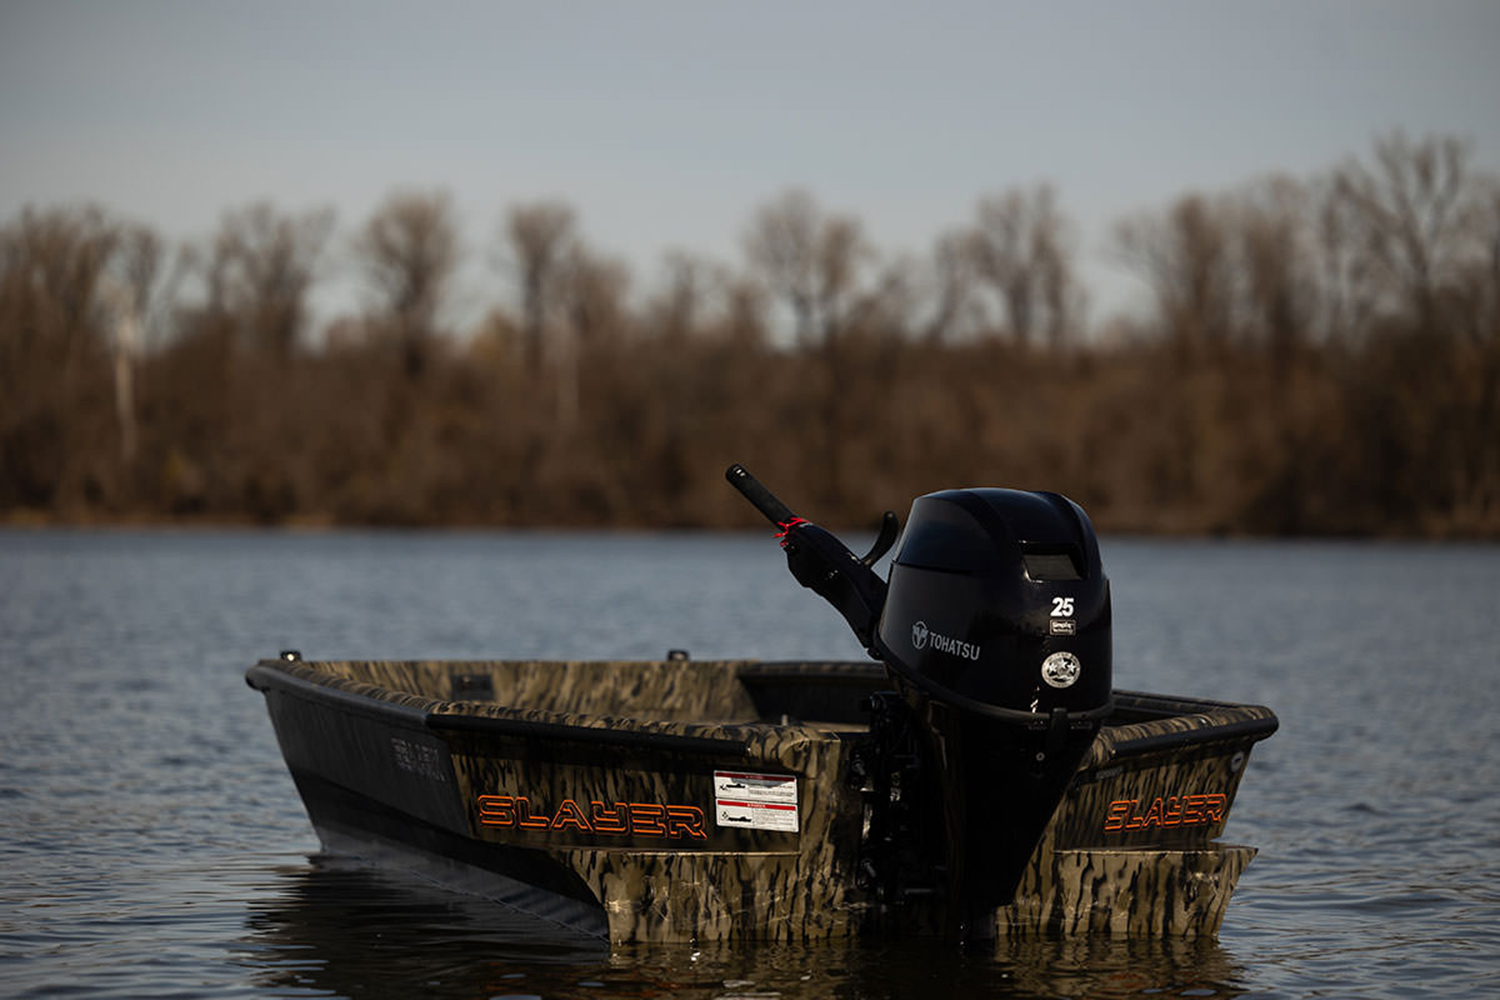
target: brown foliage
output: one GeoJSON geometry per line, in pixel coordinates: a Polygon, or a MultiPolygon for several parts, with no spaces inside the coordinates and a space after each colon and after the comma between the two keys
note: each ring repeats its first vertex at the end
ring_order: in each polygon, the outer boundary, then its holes
{"type": "Polygon", "coordinates": [[[856,219],[823,212],[809,194],[790,192],[750,220],[744,272],[681,255],[670,260],[662,288],[636,302],[625,267],[582,242],[571,208],[548,202],[515,208],[500,229],[514,294],[463,337],[445,328],[442,311],[459,258],[455,209],[443,195],[394,195],[359,232],[354,257],[374,294],[370,310],[312,328],[310,300],[333,228],[329,214],[281,215],[266,205],[228,214],[213,241],[182,255],[202,282],[201,300],[188,296],[159,239],[96,208],[27,210],[0,229],[0,511],[10,517],[69,521],[143,519],[406,525],[752,526],[757,518],[719,478],[729,461],[744,461],[798,509],[832,524],[873,526],[879,511],[936,488],[986,484],[1062,490],[1081,502],[1105,530],[1500,537],[1500,182],[1471,172],[1460,144],[1395,136],[1378,144],[1372,166],[1351,162],[1307,183],[1276,177],[1217,195],[1194,194],[1118,227],[1116,252],[1153,290],[1155,314],[1091,336],[1082,328],[1070,225],[1047,188],[982,198],[973,221],[940,239],[927,260],[879,259],[856,219]]]}

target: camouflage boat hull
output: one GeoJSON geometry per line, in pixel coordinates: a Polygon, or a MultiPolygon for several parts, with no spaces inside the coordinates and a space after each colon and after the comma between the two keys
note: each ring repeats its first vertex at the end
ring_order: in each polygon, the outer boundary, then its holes
{"type": "Polygon", "coordinates": [[[1006,902],[956,921],[948,900],[951,873],[964,860],[947,857],[931,756],[901,731],[912,724],[881,665],[867,663],[641,662],[311,662],[285,657],[252,666],[246,681],[264,693],[283,754],[325,850],[394,864],[616,942],[746,939],[802,941],[892,930],[975,935],[1059,934],[1214,935],[1252,848],[1218,844],[1252,744],[1275,731],[1276,717],[1266,708],[1115,692],[1113,713],[1085,752],[1061,800],[1018,856],[1006,902]]]}

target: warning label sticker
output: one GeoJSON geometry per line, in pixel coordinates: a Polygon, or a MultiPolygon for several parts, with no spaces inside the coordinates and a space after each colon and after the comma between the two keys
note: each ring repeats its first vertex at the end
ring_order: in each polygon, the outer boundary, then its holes
{"type": "Polygon", "coordinates": [[[792,775],[762,774],[722,771],[714,771],[715,817],[718,826],[771,830],[794,833],[799,831],[796,776],[792,775]]]}

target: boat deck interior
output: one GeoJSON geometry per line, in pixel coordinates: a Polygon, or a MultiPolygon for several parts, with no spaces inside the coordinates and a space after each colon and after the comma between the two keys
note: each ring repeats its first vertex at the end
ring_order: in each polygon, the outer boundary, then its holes
{"type": "MultiPolygon", "coordinates": [[[[323,661],[301,664],[321,675],[372,687],[377,698],[386,692],[443,705],[446,712],[462,712],[464,707],[510,706],[569,715],[705,724],[800,723],[831,732],[859,731],[869,723],[863,705],[869,696],[892,686],[884,667],[874,662],[785,662],[692,660],[684,657],[657,661],[323,661]]],[[[1167,719],[1245,709],[1228,703],[1117,691],[1115,711],[1106,727],[1130,727],[1167,719]]]]}

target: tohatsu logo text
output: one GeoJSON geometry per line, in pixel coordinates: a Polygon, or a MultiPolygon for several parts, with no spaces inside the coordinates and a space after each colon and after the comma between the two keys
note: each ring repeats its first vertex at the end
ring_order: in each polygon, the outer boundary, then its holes
{"type": "Polygon", "coordinates": [[[980,655],[981,649],[979,645],[966,642],[930,630],[923,621],[917,621],[912,627],[912,644],[919,652],[930,645],[934,650],[960,658],[977,661],[980,655]]]}

